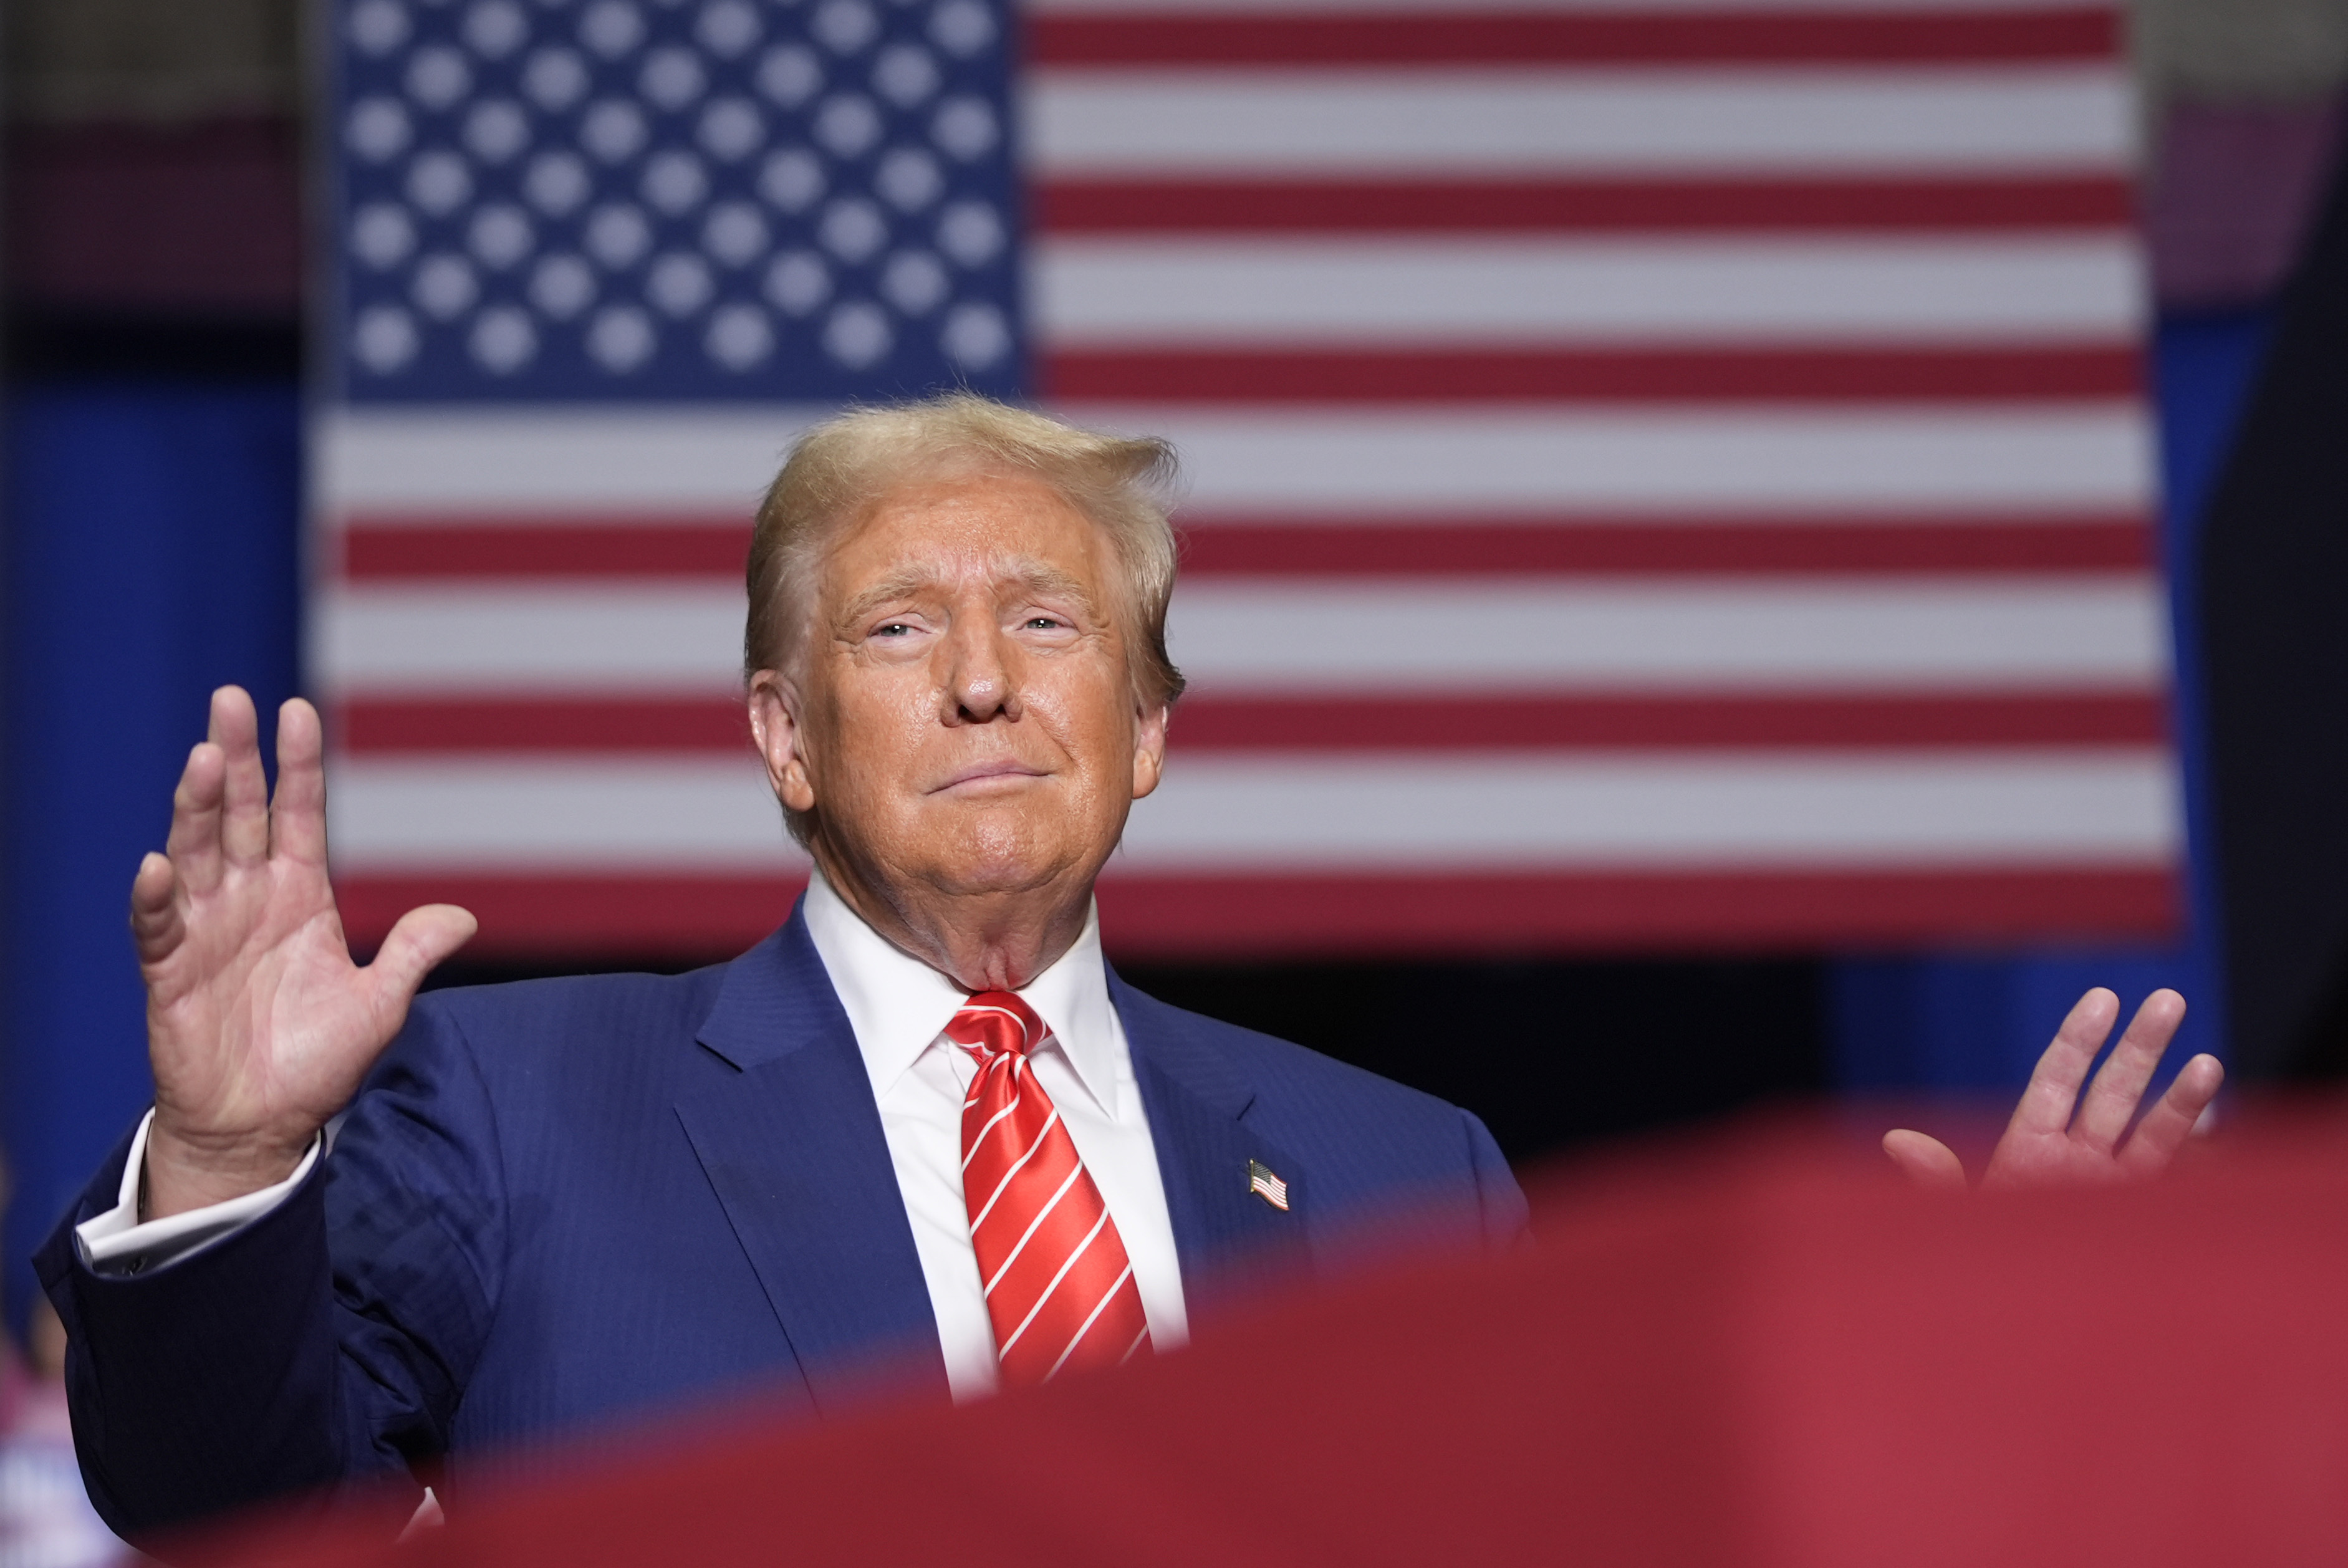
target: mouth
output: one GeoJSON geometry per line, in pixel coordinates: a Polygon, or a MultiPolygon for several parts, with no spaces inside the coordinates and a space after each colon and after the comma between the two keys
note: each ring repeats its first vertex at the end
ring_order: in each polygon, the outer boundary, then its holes
{"type": "Polygon", "coordinates": [[[1046,777],[1043,770],[1013,760],[997,760],[971,765],[960,769],[932,789],[929,793],[983,793],[1016,787],[1025,781],[1046,777]]]}

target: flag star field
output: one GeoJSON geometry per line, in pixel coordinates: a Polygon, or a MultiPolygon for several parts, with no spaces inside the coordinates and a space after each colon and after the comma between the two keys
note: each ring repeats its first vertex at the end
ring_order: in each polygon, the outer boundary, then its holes
{"type": "Polygon", "coordinates": [[[1004,19],[983,0],[912,6],[828,0],[787,12],[735,0],[692,6],[608,0],[558,5],[484,0],[467,5],[359,0],[345,12],[339,119],[345,250],[341,389],[351,400],[835,398],[951,381],[1008,395],[1022,387],[1004,19]]]}

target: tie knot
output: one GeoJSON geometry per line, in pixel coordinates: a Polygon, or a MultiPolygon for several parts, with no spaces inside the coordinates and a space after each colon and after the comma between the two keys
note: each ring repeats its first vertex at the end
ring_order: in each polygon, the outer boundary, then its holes
{"type": "Polygon", "coordinates": [[[963,1047],[989,1057],[1004,1052],[1027,1053],[1046,1037],[1045,1027],[1033,1009],[1016,995],[1003,990],[974,993],[946,1026],[946,1037],[963,1047]]]}

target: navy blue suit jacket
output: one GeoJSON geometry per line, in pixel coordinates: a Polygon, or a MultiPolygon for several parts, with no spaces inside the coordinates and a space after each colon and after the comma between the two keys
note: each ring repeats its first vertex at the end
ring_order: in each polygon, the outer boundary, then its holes
{"type": "MultiPolygon", "coordinates": [[[[114,1206],[128,1138],[36,1260],[71,1334],[69,1381],[85,1477],[108,1522],[132,1534],[297,1489],[331,1487],[445,1457],[459,1479],[485,1456],[677,1402],[757,1388],[778,1411],[833,1412],[887,1380],[947,1389],[929,1298],[861,1057],[798,913],[740,960],[680,976],[602,975],[445,991],[421,996],[311,1177],[272,1213],[206,1251],[140,1276],[99,1278],[78,1263],[70,1227],[114,1206]]],[[[1109,977],[1148,1112],[1193,1317],[1280,1271],[1327,1261],[1381,1220],[1405,1215],[1456,1238],[1506,1242],[1523,1230],[1524,1202],[1489,1134],[1468,1113],[1298,1047],[1175,1009],[1109,977]],[[1248,1191],[1251,1159],[1286,1180],[1292,1209],[1282,1213],[1248,1191]]]]}

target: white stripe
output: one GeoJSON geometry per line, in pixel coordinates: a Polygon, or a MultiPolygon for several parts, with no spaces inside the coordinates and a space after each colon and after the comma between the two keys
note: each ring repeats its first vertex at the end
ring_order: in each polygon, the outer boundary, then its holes
{"type": "Polygon", "coordinates": [[[1407,583],[1201,578],[1178,588],[1169,622],[1170,650],[1199,692],[1427,693],[1447,690],[1899,690],[2089,686],[2157,690],[2168,678],[2167,602],[2156,581],[2138,575],[2065,578],[1557,582],[1503,578],[1407,583]]]}
{"type": "MultiPolygon", "coordinates": [[[[970,1230],[973,1236],[1006,1189],[1009,1182],[1042,1148],[1051,1130],[1060,1121],[1056,1106],[1029,1148],[1006,1170],[977,1214],[970,1220],[970,1230]]],[[[966,1174],[968,1162],[966,1159],[963,1168],[966,1174]]]]}
{"type": "MultiPolygon", "coordinates": [[[[2172,760],[2159,748],[2086,748],[1914,754],[1775,752],[1370,755],[1176,754],[1159,791],[1136,806],[1111,875],[1122,869],[1376,867],[1913,866],[2166,863],[2180,840],[2172,760]]],[[[707,769],[569,758],[526,766],[355,759],[336,764],[329,795],[338,873],[461,869],[546,872],[662,867],[782,872],[805,866],[757,785],[707,769]]]]}
{"type": "Polygon", "coordinates": [[[1204,757],[1176,759],[1159,792],[1137,805],[1109,874],[1124,870],[1388,868],[1946,866],[2058,864],[2167,865],[2180,844],[2179,810],[2170,759],[2153,750],[1989,757],[1475,758],[1204,757]]]}
{"type": "Polygon", "coordinates": [[[2144,296],[2134,235],[2004,239],[1562,242],[1540,238],[1267,242],[1057,238],[1030,251],[1032,321],[1046,348],[1157,344],[1539,346],[1543,341],[1834,345],[1880,340],[1890,345],[2092,338],[2132,347],[2144,296]]]}
{"type": "MultiPolygon", "coordinates": [[[[2137,574],[2042,577],[1652,580],[1498,577],[1425,581],[1199,578],[1178,588],[1169,625],[1173,654],[1200,692],[1702,687],[1715,690],[1942,688],[1963,686],[2158,686],[2168,676],[2166,602],[2155,582],[2137,574]]],[[[338,696],[512,693],[733,698],[742,602],[735,591],[498,589],[343,591],[325,603],[318,624],[320,686],[338,696]]],[[[737,772],[757,773],[747,739],[737,772]]]]}
{"type": "Polygon", "coordinates": [[[367,691],[456,694],[520,688],[540,691],[735,696],[742,690],[739,665],[747,599],[738,585],[685,586],[637,583],[620,586],[451,585],[425,588],[366,586],[323,589],[313,595],[312,671],[322,690],[341,695],[367,691]]]}
{"type": "Polygon", "coordinates": [[[553,509],[567,518],[626,517],[651,508],[749,518],[797,435],[830,410],[801,405],[715,405],[595,407],[569,406],[407,409],[324,408],[313,417],[313,494],[324,510],[369,509],[402,516],[553,509]]]}
{"type": "Polygon", "coordinates": [[[2147,507],[2152,492],[2151,444],[2143,408],[2134,401],[1902,409],[1741,407],[1699,410],[1611,409],[1225,407],[1210,412],[1177,406],[1064,402],[1057,411],[1088,424],[1168,436],[1180,449],[1193,509],[1231,513],[1353,511],[1358,517],[1518,510],[1529,512],[1711,511],[1819,517],[1880,511],[1955,512],[2147,507]]]}
{"type": "Polygon", "coordinates": [[[2117,63],[2055,66],[1704,68],[1662,67],[1353,69],[1047,67],[1035,71],[1025,96],[1024,132],[1029,171],[1049,178],[1271,172],[1392,178],[1473,170],[1495,174],[1638,173],[2123,171],[2134,156],[2130,94],[2117,63]]]}
{"type": "MultiPolygon", "coordinates": [[[[1545,513],[1523,508],[1463,507],[1430,502],[1437,509],[1410,513],[1409,525],[1437,539],[1448,530],[1602,522],[1609,531],[1618,528],[1653,531],[1663,538],[1692,522],[1709,527],[1767,529],[1804,520],[1785,511],[1690,513],[1644,510],[1577,514],[1545,513]]],[[[1185,535],[1212,534],[1226,530],[1243,532],[1268,520],[1284,528],[1314,528],[1332,531],[1391,521],[1365,509],[1351,505],[1339,510],[1290,511],[1277,509],[1228,509],[1210,511],[1187,507],[1177,515],[1177,527],[1185,535]]],[[[1952,519],[1946,508],[1832,517],[1838,527],[1892,532],[1946,525],[1952,519]]],[[[2001,527],[2030,531],[2069,529],[2079,521],[2077,514],[2001,512],[1993,507],[1984,509],[2001,527]]],[[[1519,574],[1535,578],[1550,574],[1535,572],[1519,574]]]]}
{"type": "MultiPolygon", "coordinates": [[[[1080,1258],[1108,1222],[1109,1216],[1105,1202],[1102,1212],[1095,1224],[1081,1240],[1077,1247],[1071,1252],[1008,1339],[1003,1342],[999,1350],[999,1357],[1006,1357],[1033,1322],[1044,1305],[1047,1302],[1076,1262],[1080,1258]]],[[[1066,1357],[1065,1349],[1060,1360],[1056,1360],[1051,1370],[1056,1372],[1066,1357]]],[[[1087,1327],[1091,1320],[1088,1316],[1086,1323],[1087,1327]]],[[[1127,1273],[1130,1272],[1128,1264],[1127,1273]]]]}
{"type": "MultiPolygon", "coordinates": [[[[1131,1277],[1132,1270],[1129,1261],[1125,1269],[1084,1320],[1043,1379],[1047,1381],[1054,1377],[1086,1335],[1099,1316],[1121,1291],[1127,1280],[1131,1277]]],[[[1105,1207],[1103,1218],[1105,1222],[1108,1215],[1105,1207]]],[[[1120,1357],[1118,1364],[1122,1365],[1125,1357],[1120,1357]]],[[[1126,1357],[1132,1352],[1129,1345],[1126,1357]]]]}
{"type": "Polygon", "coordinates": [[[337,869],[416,870],[463,866],[550,872],[594,869],[719,870],[783,873],[805,871],[808,857],[787,837],[778,806],[752,760],[643,760],[623,758],[489,762],[343,758],[332,764],[328,801],[330,844],[337,869]]]}
{"type": "Polygon", "coordinates": [[[1014,1264],[1036,1231],[1071,1188],[1077,1178],[1085,1173],[1080,1159],[1049,1200],[1037,1212],[993,1277],[985,1282],[983,1293],[990,1298],[993,1291],[1014,1264]]]}
{"type": "MultiPolygon", "coordinates": [[[[1704,409],[1239,407],[1203,413],[1192,406],[1064,402],[1058,411],[1083,423],[1167,435],[1182,449],[1195,506],[1396,513],[1430,510],[1709,507],[1739,512],[2146,505],[2151,493],[2149,435],[2140,404],[2120,401],[1972,407],[1778,408],[1764,406],[1704,409]]],[[[388,443],[370,483],[345,493],[373,523],[437,509],[490,518],[500,511],[537,517],[635,510],[644,521],[709,521],[697,479],[660,445],[631,442],[625,424],[589,421],[537,449],[488,447],[469,459],[492,465],[467,482],[442,482],[433,440],[388,443]],[[583,496],[556,449],[606,441],[628,476],[596,499],[583,496]]]]}

